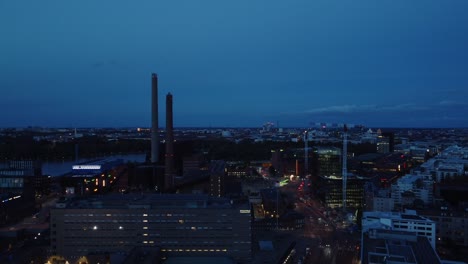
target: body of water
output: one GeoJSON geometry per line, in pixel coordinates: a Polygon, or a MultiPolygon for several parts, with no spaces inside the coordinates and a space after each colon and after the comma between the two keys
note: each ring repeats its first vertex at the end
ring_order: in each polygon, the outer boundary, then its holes
{"type": "Polygon", "coordinates": [[[42,171],[43,175],[49,175],[53,177],[60,176],[72,171],[72,166],[77,164],[81,164],[99,159],[121,159],[125,162],[137,162],[141,163],[145,161],[146,154],[127,154],[125,155],[114,155],[94,158],[84,159],[80,159],[77,161],[73,160],[57,161],[47,162],[43,162],[42,167],[42,171]]]}

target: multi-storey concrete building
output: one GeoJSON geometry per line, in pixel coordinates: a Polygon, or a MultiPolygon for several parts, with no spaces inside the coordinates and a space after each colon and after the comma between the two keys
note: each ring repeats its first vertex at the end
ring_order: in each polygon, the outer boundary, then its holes
{"type": "Polygon", "coordinates": [[[388,197],[375,196],[373,199],[373,205],[372,209],[375,211],[385,212],[392,211],[394,207],[394,202],[392,198],[388,197]]]}
{"type": "Polygon", "coordinates": [[[464,164],[460,163],[456,164],[445,164],[438,166],[438,167],[435,172],[436,176],[436,181],[440,183],[440,182],[444,182],[445,180],[449,180],[459,176],[463,176],[464,172],[464,164]]]}
{"type": "Polygon", "coordinates": [[[222,197],[225,195],[228,178],[226,171],[226,162],[221,160],[215,160],[210,162],[210,195],[214,197],[222,197]]]}
{"type": "MultiPolygon", "coordinates": [[[[333,208],[337,208],[342,207],[343,203],[343,181],[342,177],[320,177],[316,185],[320,186],[317,193],[318,197],[322,200],[327,207],[333,208]]],[[[348,174],[347,182],[346,197],[346,203],[348,207],[355,208],[362,208],[364,203],[365,197],[364,185],[367,180],[366,178],[359,177],[354,175],[348,174]]]]}
{"type": "Polygon", "coordinates": [[[334,147],[318,147],[315,151],[318,161],[318,175],[324,177],[328,177],[335,176],[333,177],[341,176],[342,172],[342,164],[341,149],[334,147]]]}
{"type": "Polygon", "coordinates": [[[430,173],[435,175],[437,182],[441,182],[452,179],[456,177],[464,176],[468,175],[467,173],[468,163],[468,148],[459,147],[455,145],[447,148],[436,156],[422,164],[421,167],[425,172],[430,173]]]}
{"type": "Polygon", "coordinates": [[[425,205],[432,204],[433,200],[433,184],[432,175],[423,173],[425,174],[408,174],[399,179],[391,186],[392,192],[391,196],[394,201],[394,206],[402,206],[406,205],[402,195],[406,192],[412,192],[415,199],[419,199],[423,201],[425,205]]]}
{"type": "Polygon", "coordinates": [[[389,264],[387,263],[410,264],[422,263],[429,264],[438,264],[443,263],[435,250],[430,244],[426,237],[421,236],[417,236],[415,232],[406,232],[381,229],[370,229],[362,234],[361,259],[361,263],[366,264],[389,264]]]}
{"type": "Polygon", "coordinates": [[[468,207],[465,203],[464,206],[460,206],[460,208],[453,208],[450,206],[439,206],[436,208],[428,210],[424,210],[418,211],[418,214],[428,218],[432,220],[436,223],[437,230],[436,234],[437,238],[437,243],[450,245],[451,244],[462,246],[468,246],[468,207]]]}
{"type": "Polygon", "coordinates": [[[230,257],[239,263],[247,262],[251,256],[251,214],[249,205],[237,205],[224,198],[216,198],[203,195],[189,195],[150,194],[146,195],[111,195],[98,198],[71,200],[57,203],[57,208],[51,209],[51,250],[54,255],[60,255],[73,261],[83,256],[92,254],[115,253],[122,253],[126,254],[136,247],[149,246],[160,249],[162,254],[169,257],[174,256],[219,256],[230,257]]]}
{"type": "Polygon", "coordinates": [[[35,194],[45,194],[49,192],[48,176],[42,177],[41,164],[34,161],[27,161],[19,160],[19,161],[0,162],[0,226],[18,221],[34,212],[35,208],[35,194]]]}
{"type": "Polygon", "coordinates": [[[382,135],[379,135],[377,139],[377,144],[376,142],[377,148],[377,153],[387,153],[391,152],[390,149],[390,140],[389,138],[382,135]]]}
{"type": "Polygon", "coordinates": [[[387,212],[364,212],[362,220],[362,232],[367,232],[371,229],[381,229],[397,231],[414,232],[418,236],[422,236],[427,238],[433,249],[435,249],[436,231],[435,222],[425,217],[418,216],[415,211],[407,210],[403,213],[387,212]]]}

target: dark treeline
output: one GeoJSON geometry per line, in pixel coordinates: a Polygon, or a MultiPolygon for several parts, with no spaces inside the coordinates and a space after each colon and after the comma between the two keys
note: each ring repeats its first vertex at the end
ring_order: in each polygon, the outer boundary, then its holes
{"type": "MultiPolygon", "coordinates": [[[[11,159],[54,160],[69,159],[74,159],[76,148],[78,148],[78,154],[80,158],[91,158],[101,156],[118,154],[143,153],[149,153],[151,143],[147,140],[127,139],[109,140],[105,137],[101,136],[87,136],[72,141],[62,142],[55,142],[43,140],[39,141],[34,140],[32,136],[18,136],[16,137],[0,137],[0,157],[2,160],[11,159]]],[[[256,142],[249,140],[243,140],[236,142],[224,139],[218,139],[214,140],[194,140],[176,141],[175,146],[176,154],[181,158],[202,152],[210,160],[215,159],[237,161],[269,160],[271,157],[271,150],[280,149],[286,150],[303,148],[304,144],[300,142],[282,142],[272,141],[256,142]]],[[[376,144],[359,144],[357,145],[349,144],[348,151],[359,155],[365,153],[372,153],[376,151],[376,144]]],[[[342,144],[319,144],[322,146],[332,146],[342,148],[342,144]]],[[[164,154],[164,144],[160,144],[160,154],[164,154]]],[[[319,145],[310,143],[309,147],[319,146],[319,145]]]]}
{"type": "MultiPolygon", "coordinates": [[[[304,149],[304,142],[293,142],[289,141],[285,142],[272,141],[256,142],[249,140],[243,140],[237,143],[232,141],[224,140],[213,140],[211,141],[198,141],[195,145],[198,149],[207,152],[209,155],[210,159],[216,159],[238,161],[269,160],[271,159],[271,151],[281,149],[287,150],[296,149],[304,149]]],[[[376,145],[367,143],[365,144],[348,144],[348,152],[353,153],[356,155],[360,155],[366,153],[376,153],[376,145]]],[[[342,148],[342,144],[315,144],[309,143],[309,147],[328,146],[342,148]]]]}
{"type": "Polygon", "coordinates": [[[76,147],[78,151],[79,158],[87,158],[107,155],[118,154],[133,153],[148,152],[150,145],[149,141],[141,140],[130,140],[122,139],[109,141],[107,138],[98,136],[89,136],[66,142],[55,142],[43,140],[36,141],[30,136],[20,136],[18,137],[0,137],[0,157],[2,160],[11,159],[53,160],[70,159],[75,159],[76,147]]]}

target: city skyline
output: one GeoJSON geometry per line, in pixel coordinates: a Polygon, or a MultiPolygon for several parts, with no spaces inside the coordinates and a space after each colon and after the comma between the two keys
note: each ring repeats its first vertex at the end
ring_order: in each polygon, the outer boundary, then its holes
{"type": "Polygon", "coordinates": [[[434,1],[397,2],[393,1],[296,1],[292,3],[274,0],[253,3],[245,0],[229,3],[215,1],[158,3],[151,1],[128,3],[121,1],[82,1],[74,3],[48,0],[44,2],[25,1],[29,8],[24,8],[24,3],[4,2],[0,4],[0,29],[4,40],[0,45],[0,86],[2,90],[0,127],[42,126],[47,127],[149,127],[151,123],[151,72],[157,73],[159,78],[159,120],[164,120],[164,95],[170,92],[174,97],[174,127],[258,127],[269,121],[284,127],[306,127],[315,122],[362,124],[371,127],[466,127],[468,106],[464,99],[468,94],[468,34],[467,2],[458,0],[444,2],[434,1]]]}

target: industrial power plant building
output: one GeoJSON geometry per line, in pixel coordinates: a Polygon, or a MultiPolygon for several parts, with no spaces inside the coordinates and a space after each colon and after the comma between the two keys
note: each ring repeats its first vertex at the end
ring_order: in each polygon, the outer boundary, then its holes
{"type": "Polygon", "coordinates": [[[228,257],[237,262],[245,263],[250,260],[252,251],[251,238],[251,214],[249,205],[237,205],[226,199],[199,195],[165,194],[125,195],[119,194],[86,199],[82,198],[57,203],[57,208],[51,209],[51,248],[53,254],[61,256],[70,261],[75,261],[81,257],[96,254],[127,254],[135,248],[148,246],[160,251],[161,255],[169,258],[182,256],[197,257],[228,257]]]}

